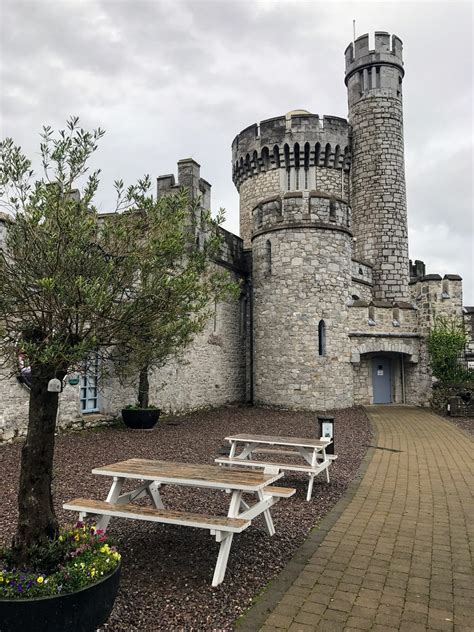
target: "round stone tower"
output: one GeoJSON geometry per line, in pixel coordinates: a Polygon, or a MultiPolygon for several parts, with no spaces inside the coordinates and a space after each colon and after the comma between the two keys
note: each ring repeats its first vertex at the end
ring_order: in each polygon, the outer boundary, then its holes
{"type": "Polygon", "coordinates": [[[409,271],[406,196],[404,161],[402,95],[402,80],[404,75],[401,39],[384,32],[376,32],[374,50],[369,50],[369,38],[367,34],[360,37],[348,46],[345,52],[346,65],[345,82],[348,90],[349,120],[352,127],[352,150],[351,203],[353,211],[355,256],[373,265],[374,298],[390,301],[409,300],[409,271]]]}
{"type": "Polygon", "coordinates": [[[352,402],[352,371],[347,333],[347,302],[351,276],[351,210],[348,202],[350,159],[347,120],[334,117],[323,117],[299,109],[283,116],[261,122],[244,129],[233,141],[233,177],[240,194],[241,234],[247,247],[252,247],[253,317],[253,382],[255,403],[298,409],[318,409],[350,406],[352,402]]]}

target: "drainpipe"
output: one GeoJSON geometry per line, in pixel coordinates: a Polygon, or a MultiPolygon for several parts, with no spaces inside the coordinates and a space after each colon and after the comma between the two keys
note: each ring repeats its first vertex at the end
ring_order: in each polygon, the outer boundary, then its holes
{"type": "Polygon", "coordinates": [[[405,380],[404,359],[404,354],[401,354],[401,371],[402,391],[402,403],[404,404],[406,403],[405,384],[405,380]]]}

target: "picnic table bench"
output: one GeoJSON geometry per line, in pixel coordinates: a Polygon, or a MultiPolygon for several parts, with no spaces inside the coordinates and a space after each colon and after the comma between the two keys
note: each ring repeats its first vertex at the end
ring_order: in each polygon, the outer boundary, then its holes
{"type": "Polygon", "coordinates": [[[101,516],[96,527],[105,531],[112,517],[124,518],[206,529],[215,537],[220,546],[211,586],[216,586],[223,581],[234,533],[240,533],[250,526],[253,518],[262,514],[266,531],[271,537],[275,532],[270,509],[281,498],[287,498],[295,493],[295,489],[271,486],[282,477],[282,473],[260,471],[256,472],[230,470],[214,465],[181,463],[140,459],[131,459],[94,469],[91,473],[114,477],[106,501],[83,498],[78,498],[62,505],[66,509],[78,512],[81,520],[88,514],[101,516]],[[227,516],[216,516],[164,508],[159,489],[165,485],[174,485],[223,490],[232,493],[227,516]],[[123,484],[131,478],[141,483],[132,491],[122,493],[123,484]],[[150,498],[153,506],[134,505],[133,501],[145,497],[150,498]],[[250,505],[242,499],[243,493],[255,496],[256,503],[250,505]]]}
{"type": "Polygon", "coordinates": [[[311,499],[314,477],[325,470],[328,483],[329,479],[329,464],[338,456],[326,454],[326,447],[331,443],[330,439],[323,439],[249,434],[236,434],[224,438],[231,444],[229,456],[216,458],[215,462],[219,464],[236,465],[255,468],[263,468],[267,471],[290,471],[303,472],[309,474],[309,480],[307,494],[307,502],[311,499]],[[291,456],[297,456],[303,459],[303,464],[284,462],[272,462],[259,460],[251,457],[257,453],[291,456]],[[236,452],[240,445],[240,453],[236,452]]]}

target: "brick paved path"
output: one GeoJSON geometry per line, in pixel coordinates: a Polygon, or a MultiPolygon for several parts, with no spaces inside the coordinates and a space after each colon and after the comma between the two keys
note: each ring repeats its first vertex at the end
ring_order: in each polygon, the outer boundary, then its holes
{"type": "MultiPolygon", "coordinates": [[[[254,623],[260,627],[266,601],[267,614],[261,630],[319,631],[398,630],[409,632],[432,630],[474,631],[474,578],[472,560],[474,549],[474,525],[472,441],[454,426],[422,409],[390,406],[374,407],[366,409],[377,433],[363,480],[320,544],[305,561],[300,571],[269,617],[268,606],[272,604],[272,586],[255,609],[254,623]]],[[[244,621],[243,627],[252,627],[252,609],[244,621]]]]}

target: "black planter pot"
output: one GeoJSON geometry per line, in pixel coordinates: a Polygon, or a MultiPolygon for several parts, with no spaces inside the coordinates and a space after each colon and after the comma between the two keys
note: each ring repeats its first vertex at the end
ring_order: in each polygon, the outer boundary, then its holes
{"type": "Polygon", "coordinates": [[[6,600],[0,599],[0,632],[94,632],[107,621],[113,608],[119,585],[121,564],[119,564],[112,573],[93,585],[74,593],[54,596],[20,600],[6,600]]]}
{"type": "Polygon", "coordinates": [[[150,429],[154,427],[158,420],[160,415],[160,409],[122,409],[122,418],[126,426],[132,429],[150,429]]]}

